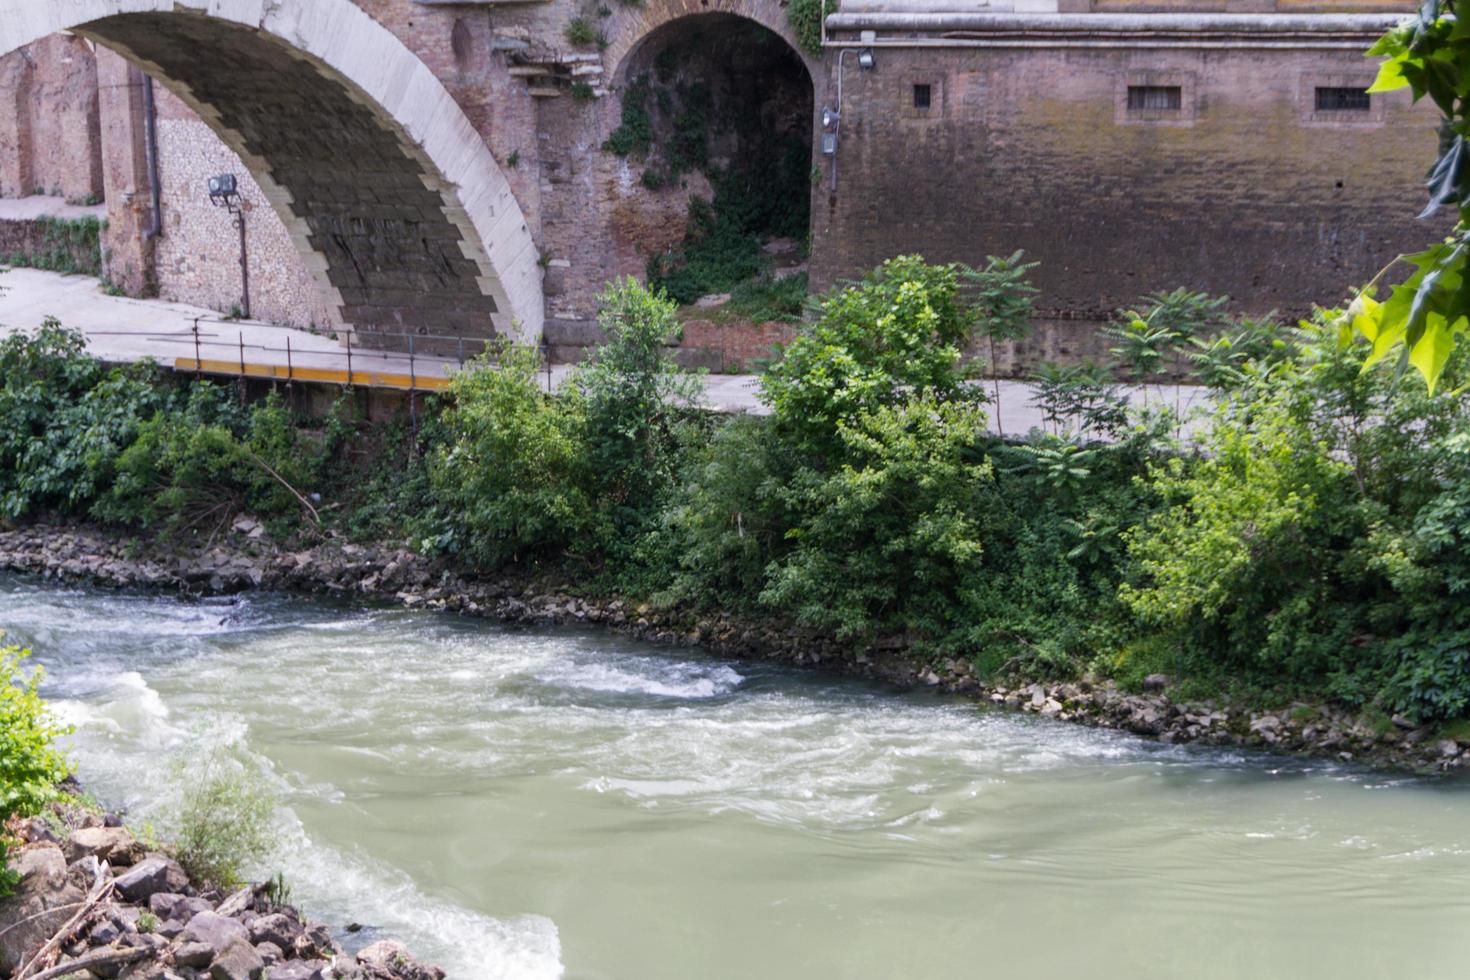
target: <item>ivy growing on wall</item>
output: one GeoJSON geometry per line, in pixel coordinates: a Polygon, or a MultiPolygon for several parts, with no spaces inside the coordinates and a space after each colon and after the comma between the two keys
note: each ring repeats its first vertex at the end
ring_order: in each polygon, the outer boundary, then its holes
{"type": "Polygon", "coordinates": [[[822,22],[826,15],[835,12],[837,8],[837,0],[790,0],[787,9],[788,19],[801,47],[810,54],[820,56],[822,48],[822,22]]]}
{"type": "Polygon", "coordinates": [[[34,221],[42,231],[42,241],[35,251],[23,251],[0,257],[6,265],[28,267],[69,274],[101,275],[103,262],[101,235],[107,223],[103,220],[93,217],[71,219],[43,216],[34,221]]]}

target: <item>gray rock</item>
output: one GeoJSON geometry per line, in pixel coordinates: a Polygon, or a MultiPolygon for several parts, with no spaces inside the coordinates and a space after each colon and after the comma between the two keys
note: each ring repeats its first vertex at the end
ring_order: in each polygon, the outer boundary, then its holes
{"type": "Polygon", "coordinates": [[[47,940],[75,911],[69,906],[82,900],[83,892],[68,880],[65,856],[58,845],[47,843],[42,845],[25,847],[11,859],[10,868],[20,876],[13,895],[0,902],[0,922],[7,926],[0,934],[0,975],[7,975],[18,967],[21,959],[47,940]]]}
{"type": "Polygon", "coordinates": [[[197,942],[188,942],[178,946],[173,955],[174,961],[176,965],[187,967],[207,967],[214,958],[215,952],[208,944],[197,942]]]}
{"type": "Polygon", "coordinates": [[[166,858],[155,856],[147,858],[116,879],[116,891],[127,900],[138,903],[145,902],[154,894],[161,892],[181,892],[188,884],[188,876],[176,862],[166,858]]]}
{"type": "Polygon", "coordinates": [[[206,944],[218,954],[237,942],[250,946],[249,933],[246,927],[236,920],[219,915],[213,912],[200,912],[192,917],[180,937],[186,942],[196,942],[206,944]]]}
{"type": "Polygon", "coordinates": [[[271,966],[284,958],[283,948],[272,942],[267,941],[255,944],[254,948],[266,966],[271,966]]]}
{"type": "Polygon", "coordinates": [[[122,933],[118,926],[112,922],[106,920],[95,924],[90,933],[90,940],[93,945],[109,945],[116,941],[122,933]]]}
{"type": "Polygon", "coordinates": [[[1445,739],[1438,743],[1437,750],[1440,756],[1444,758],[1451,758],[1457,756],[1460,751],[1460,745],[1453,739],[1445,739]]]}
{"type": "Polygon", "coordinates": [[[331,964],[324,960],[295,960],[277,964],[270,968],[269,980],[326,980],[331,964]]]}
{"type": "Polygon", "coordinates": [[[1142,685],[1144,691],[1154,693],[1160,692],[1164,690],[1169,686],[1170,680],[1168,675],[1160,673],[1147,675],[1144,679],[1142,685]]]}
{"type": "Polygon", "coordinates": [[[265,963],[257,951],[244,939],[236,939],[228,944],[222,951],[218,952],[210,965],[209,976],[212,980],[261,980],[265,971],[265,963]]]}
{"type": "Polygon", "coordinates": [[[126,828],[102,826],[76,830],[70,836],[66,845],[67,856],[73,861],[94,855],[116,867],[131,866],[144,857],[145,849],[126,828]]]}
{"type": "Polygon", "coordinates": [[[292,948],[296,938],[302,931],[300,924],[290,917],[280,912],[256,917],[249,925],[250,939],[256,943],[269,942],[283,950],[292,948]]]}
{"type": "Polygon", "coordinates": [[[168,892],[160,892],[150,896],[147,903],[150,911],[161,920],[177,920],[182,923],[186,923],[199,913],[212,910],[213,906],[206,899],[168,892]]]}

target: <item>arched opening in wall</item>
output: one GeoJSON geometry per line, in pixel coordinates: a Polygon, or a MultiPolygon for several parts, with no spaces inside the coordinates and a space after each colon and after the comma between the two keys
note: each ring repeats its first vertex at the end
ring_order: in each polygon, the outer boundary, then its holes
{"type": "Polygon", "coordinates": [[[648,256],[648,279],[685,305],[711,294],[735,292],[760,308],[776,297],[785,309],[798,313],[805,294],[805,265],[810,219],[813,84],[802,58],[778,35],[752,20],[724,12],[684,16],[651,32],[629,56],[619,75],[623,86],[620,124],[609,137],[605,148],[628,158],[638,171],[642,194],[688,200],[684,232],[648,256]]]}
{"type": "MultiPolygon", "coordinates": [[[[307,273],[362,344],[430,353],[478,353],[475,341],[513,332],[522,338],[539,336],[543,313],[536,249],[521,209],[479,132],[423,60],[351,0],[276,0],[268,5],[174,6],[171,0],[95,0],[85,5],[35,5],[31,18],[0,17],[0,53],[22,47],[49,33],[67,30],[121,55],[177,98],[159,97],[160,125],[182,118],[203,120],[230,152],[252,179],[239,182],[260,217],[274,211],[307,273]]],[[[134,213],[144,211],[145,117],[136,94],[146,89],[137,73],[124,71],[102,87],[128,93],[118,122],[134,173],[125,174],[134,213]]],[[[213,160],[210,173],[179,173],[180,194],[207,204],[213,160]]],[[[143,233],[132,236],[137,266],[147,267],[152,247],[143,233]]],[[[227,237],[234,228],[206,211],[180,223],[198,225],[206,219],[227,237]]],[[[226,262],[206,273],[238,277],[239,264],[226,262]]],[[[122,236],[111,236],[115,254],[122,250],[122,236]]]]}

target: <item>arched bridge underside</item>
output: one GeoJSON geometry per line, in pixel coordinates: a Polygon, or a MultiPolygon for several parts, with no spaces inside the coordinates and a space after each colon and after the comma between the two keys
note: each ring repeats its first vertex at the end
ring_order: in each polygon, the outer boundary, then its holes
{"type": "Polygon", "coordinates": [[[199,0],[196,6],[172,0],[0,0],[0,54],[59,30],[72,30],[122,54],[181,97],[239,154],[292,234],[312,274],[362,342],[401,350],[405,333],[480,338],[496,333],[539,338],[542,324],[541,274],[537,250],[509,184],[477,132],[433,73],[398,39],[348,0],[199,0]]]}

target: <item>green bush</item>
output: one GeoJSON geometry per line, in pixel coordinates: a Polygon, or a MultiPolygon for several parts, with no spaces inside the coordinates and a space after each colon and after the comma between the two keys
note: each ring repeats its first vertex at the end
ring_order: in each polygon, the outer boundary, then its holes
{"type": "Polygon", "coordinates": [[[575,388],[553,398],[542,392],[537,374],[541,362],[535,349],[504,345],[453,378],[450,389],[452,405],[443,416],[443,441],[431,458],[428,473],[442,527],[430,546],[485,568],[555,557],[577,546],[591,526],[592,507],[586,489],[588,463],[584,456],[587,434],[587,404],[575,388]]]}
{"type": "Polygon", "coordinates": [[[327,461],[323,446],[311,444],[274,393],[252,407],[241,406],[227,388],[196,382],[182,399],[137,425],[135,440],[116,457],[116,475],[108,493],[93,504],[92,513],[101,519],[146,527],[163,526],[172,532],[221,527],[238,512],[247,511],[265,518],[296,518],[305,513],[315,522],[316,512],[304,494],[311,491],[327,461]]]}
{"type": "Polygon", "coordinates": [[[175,775],[180,797],[168,821],[173,840],[171,846],[177,860],[193,878],[224,888],[237,887],[245,873],[268,857],[273,847],[273,821],[275,806],[268,784],[258,771],[218,748],[176,766],[175,775]]]}
{"type": "Polygon", "coordinates": [[[928,637],[943,637],[960,625],[983,550],[981,507],[992,475],[988,461],[972,461],[971,450],[985,433],[985,414],[974,404],[941,401],[930,391],[894,404],[881,404],[837,425],[844,463],[829,470],[803,469],[786,490],[788,507],[798,516],[786,533],[794,550],[773,564],[761,600],[771,607],[792,611],[799,622],[850,637],[913,629],[928,637]]]}
{"type": "MultiPolygon", "coordinates": [[[[1154,469],[1151,480],[1168,505],[1129,537],[1140,579],[1121,593],[1143,626],[1174,637],[1194,673],[1237,680],[1285,695],[1295,690],[1327,691],[1349,704],[1370,703],[1428,721],[1459,716],[1470,702],[1470,623],[1461,594],[1470,580],[1470,565],[1460,544],[1470,533],[1464,486],[1469,473],[1470,410],[1462,400],[1399,384],[1396,373],[1383,365],[1365,370],[1366,343],[1340,348],[1328,314],[1285,353],[1274,351],[1249,367],[1217,411],[1199,460],[1177,459],[1154,469]]],[[[1448,369],[1450,378],[1465,377],[1465,354],[1459,351],[1448,369]]]]}
{"type": "Polygon", "coordinates": [[[731,293],[731,300],[723,307],[726,312],[760,323],[774,321],[799,322],[810,300],[808,278],[804,272],[777,279],[766,273],[736,286],[731,293]]]}
{"type": "Polygon", "coordinates": [[[789,344],[761,380],[763,396],[770,405],[781,435],[803,451],[839,458],[842,450],[838,427],[909,398],[928,396],[939,402],[980,397],[980,393],[963,385],[961,353],[971,340],[975,316],[960,298],[958,265],[926,265],[920,256],[905,256],[889,260],[858,283],[835,291],[819,300],[819,319],[789,344]]]}
{"type": "Polygon", "coordinates": [[[71,772],[65,756],[52,745],[57,737],[68,733],[69,729],[57,723],[38,693],[41,670],[24,671],[23,662],[30,652],[14,646],[0,648],[0,898],[16,884],[4,865],[8,848],[3,829],[3,822],[11,817],[34,815],[55,796],[57,783],[71,772]]]}

